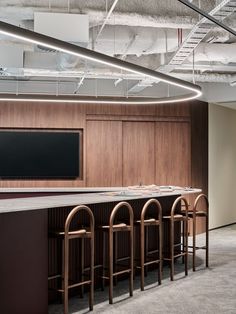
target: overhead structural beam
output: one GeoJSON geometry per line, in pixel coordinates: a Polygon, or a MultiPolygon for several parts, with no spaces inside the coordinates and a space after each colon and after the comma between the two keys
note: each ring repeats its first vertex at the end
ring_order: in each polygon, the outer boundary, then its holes
{"type": "Polygon", "coordinates": [[[216,19],[212,16],[206,13],[199,8],[188,1],[186,0],[177,0],[180,2],[196,12],[208,19],[219,26],[235,36],[236,36],[236,32],[231,28],[222,23],[218,20],[216,19]]]}

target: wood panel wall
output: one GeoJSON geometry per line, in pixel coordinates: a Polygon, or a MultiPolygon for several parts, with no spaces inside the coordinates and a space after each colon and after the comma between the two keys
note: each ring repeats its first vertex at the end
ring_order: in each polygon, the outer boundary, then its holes
{"type": "Polygon", "coordinates": [[[101,186],[114,186],[140,184],[150,184],[154,183],[158,184],[189,185],[199,187],[207,193],[208,152],[208,104],[196,101],[189,103],[149,106],[105,105],[90,105],[59,103],[0,102],[0,129],[6,128],[15,129],[21,128],[38,129],[70,129],[83,131],[83,180],[0,180],[0,187],[66,187],[101,186]]]}
{"type": "Polygon", "coordinates": [[[154,122],[123,122],[123,153],[122,157],[123,161],[123,186],[145,184],[153,184],[155,180],[155,123],[154,122]]]}
{"type": "Polygon", "coordinates": [[[122,186],[122,150],[121,152],[122,144],[122,121],[88,121],[86,128],[86,184],[89,186],[122,186]]]}
{"type": "Polygon", "coordinates": [[[156,123],[156,135],[155,139],[156,161],[156,178],[155,182],[159,185],[172,185],[172,182],[175,182],[174,185],[185,186],[189,186],[191,182],[191,144],[190,121],[185,122],[179,121],[181,122],[160,122],[156,123]]]}

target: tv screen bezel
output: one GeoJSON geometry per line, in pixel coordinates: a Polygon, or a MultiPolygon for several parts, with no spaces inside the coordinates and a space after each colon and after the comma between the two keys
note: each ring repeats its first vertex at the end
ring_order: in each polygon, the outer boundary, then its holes
{"type": "Polygon", "coordinates": [[[29,176],[1,176],[0,174],[0,180],[7,180],[11,181],[18,180],[18,181],[22,180],[27,181],[25,180],[32,181],[30,180],[39,181],[43,181],[47,180],[54,181],[62,180],[64,181],[79,180],[83,180],[83,129],[62,129],[56,128],[58,129],[50,128],[2,128],[1,127],[0,132],[35,132],[40,133],[38,132],[47,133],[45,132],[52,133],[74,133],[78,134],[79,138],[79,151],[78,155],[79,157],[78,161],[79,165],[78,172],[79,170],[79,175],[77,176],[71,176],[66,177],[62,176],[47,176],[43,177],[29,176]]]}

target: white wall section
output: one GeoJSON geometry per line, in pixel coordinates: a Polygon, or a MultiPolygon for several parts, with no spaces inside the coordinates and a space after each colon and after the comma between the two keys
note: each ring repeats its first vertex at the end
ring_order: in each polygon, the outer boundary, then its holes
{"type": "Polygon", "coordinates": [[[210,228],[214,228],[229,224],[236,222],[236,204],[235,200],[236,190],[236,111],[231,109],[219,106],[215,104],[210,104],[209,107],[209,192],[210,214],[210,228]]]}

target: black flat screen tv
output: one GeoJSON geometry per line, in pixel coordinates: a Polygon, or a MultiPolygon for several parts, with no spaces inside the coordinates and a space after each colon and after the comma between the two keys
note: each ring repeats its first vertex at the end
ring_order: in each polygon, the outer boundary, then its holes
{"type": "Polygon", "coordinates": [[[46,131],[0,131],[0,179],[74,179],[80,177],[80,132],[46,131]]]}

